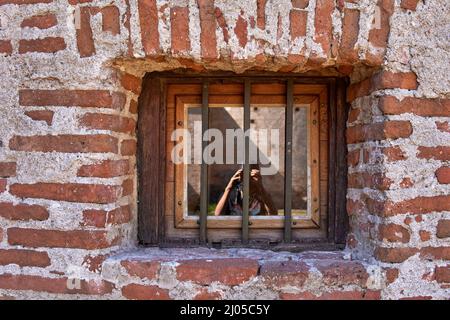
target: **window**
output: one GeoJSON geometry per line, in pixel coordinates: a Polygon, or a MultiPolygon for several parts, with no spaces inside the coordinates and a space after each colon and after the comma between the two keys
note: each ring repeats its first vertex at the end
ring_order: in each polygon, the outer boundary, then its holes
{"type": "Polygon", "coordinates": [[[139,191],[139,240],[144,244],[174,245],[187,244],[206,244],[218,247],[232,246],[312,248],[334,247],[344,243],[347,224],[345,211],[346,167],[345,123],[346,119],[345,81],[334,78],[313,78],[272,75],[213,75],[209,76],[166,74],[148,74],[145,79],[143,92],[139,101],[138,143],[139,191]]]}

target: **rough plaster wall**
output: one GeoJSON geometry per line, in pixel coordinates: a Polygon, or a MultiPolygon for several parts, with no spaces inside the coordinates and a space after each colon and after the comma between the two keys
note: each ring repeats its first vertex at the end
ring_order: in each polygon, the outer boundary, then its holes
{"type": "MultiPolygon", "coordinates": [[[[160,42],[168,61],[163,63],[143,59],[145,54],[141,43],[137,1],[130,1],[131,15],[131,39],[134,57],[126,57],[128,32],[121,23],[121,33],[115,36],[101,31],[101,17],[97,14],[90,19],[95,41],[96,55],[80,59],[76,44],[74,20],[74,7],[68,5],[67,1],[61,0],[53,3],[25,6],[6,5],[0,7],[0,39],[11,39],[14,49],[13,55],[0,55],[0,93],[1,99],[0,136],[1,142],[0,161],[16,161],[19,169],[16,177],[9,178],[10,183],[32,183],[37,181],[117,183],[116,178],[98,181],[94,178],[77,178],[75,172],[80,165],[89,164],[96,160],[111,159],[111,155],[12,152],[7,148],[9,139],[15,134],[27,135],[86,132],[78,124],[78,120],[84,113],[95,110],[76,108],[45,107],[55,112],[52,128],[28,118],[18,106],[18,88],[59,89],[100,89],[121,90],[112,65],[140,76],[146,71],[155,71],[180,67],[180,62],[170,59],[170,25],[167,21],[168,7],[189,2],[191,51],[185,55],[196,60],[200,59],[200,31],[196,1],[158,1],[158,8],[169,5],[160,15],[160,42]],[[48,36],[63,36],[68,49],[52,54],[35,53],[18,55],[17,46],[19,39],[42,38],[48,36]],[[18,27],[23,19],[48,10],[55,11],[59,24],[48,31],[18,27]]],[[[399,9],[399,0],[391,22],[391,32],[385,65],[385,69],[405,72],[411,70],[417,74],[421,86],[413,93],[400,90],[388,92],[399,97],[412,94],[418,97],[449,97],[449,20],[450,4],[445,0],[419,2],[416,13],[399,9]]],[[[266,63],[266,70],[276,70],[278,60],[290,53],[297,53],[304,49],[305,55],[315,52],[320,54],[321,48],[310,37],[299,38],[288,46],[288,26],[285,20],[282,25],[281,37],[277,40],[276,31],[278,13],[286,14],[291,7],[290,1],[269,1],[266,11],[267,33],[252,28],[248,38],[254,37],[244,48],[240,47],[235,34],[231,31],[229,43],[225,43],[219,25],[216,30],[219,51],[227,57],[232,51],[236,59],[250,59],[245,64],[234,61],[208,63],[211,69],[242,71],[255,64],[254,55],[261,52],[274,57],[274,62],[266,63]],[[262,50],[256,46],[256,39],[265,39],[266,45],[262,50]]],[[[46,269],[30,267],[20,268],[16,265],[0,266],[0,273],[22,273],[54,277],[56,272],[88,279],[100,279],[99,275],[87,271],[82,261],[86,255],[105,254],[117,248],[87,251],[79,249],[45,249],[52,257],[52,265],[46,269]]],[[[421,278],[422,274],[433,269],[437,263],[412,257],[400,266],[400,277],[384,291],[383,298],[397,298],[403,295],[419,295],[448,298],[450,293],[437,285],[421,278]]],[[[433,177],[436,166],[416,160],[391,165],[386,168],[390,178],[397,182],[404,175],[412,176],[417,184],[413,190],[395,190],[387,194],[390,198],[398,200],[410,198],[420,194],[449,194],[450,188],[434,185],[433,177]]],[[[80,210],[96,206],[47,200],[25,199],[23,203],[44,205],[50,210],[50,218],[45,223],[0,221],[3,230],[13,226],[54,228],[64,230],[74,229],[80,224],[80,210]]],[[[389,118],[412,120],[415,134],[409,139],[396,141],[408,154],[416,155],[417,145],[450,145],[448,134],[430,135],[427,130],[434,125],[435,120],[448,121],[449,117],[426,119],[406,114],[389,118]]],[[[371,50],[367,39],[374,8],[374,1],[362,0],[357,6],[363,11],[358,40],[361,57],[366,50],[371,50]]],[[[238,12],[235,7],[242,7],[245,19],[257,10],[253,1],[216,1],[229,22],[229,30],[233,30],[238,12]]],[[[136,218],[132,222],[119,228],[124,236],[123,246],[133,246],[136,238],[136,218]]],[[[428,215],[422,225],[434,232],[437,219],[450,216],[446,212],[428,215]]],[[[110,1],[96,0],[89,4],[100,6],[111,3],[117,6],[122,16],[127,10],[125,1],[110,1]]],[[[45,294],[28,292],[18,293],[0,289],[3,294],[24,298],[35,297],[46,298],[45,294]]],[[[333,13],[334,33],[339,37],[341,33],[340,12],[336,9],[333,13]]],[[[230,292],[227,297],[251,297],[251,290],[243,288],[240,293],[230,292]]],[[[19,202],[17,198],[5,193],[0,195],[0,201],[19,202]]],[[[310,15],[307,28],[309,36],[314,33],[314,20],[310,15]]],[[[8,247],[5,236],[0,247],[8,247]]],[[[414,244],[421,245],[415,236],[411,240],[414,244]]],[[[314,8],[316,1],[310,0],[310,7],[314,8]]],[[[135,204],[136,197],[129,199],[130,203],[135,204]]],[[[360,79],[359,75],[355,73],[353,79],[360,79]]],[[[109,206],[97,206],[107,210],[109,206]]],[[[110,230],[114,235],[118,230],[110,230]]],[[[179,289],[189,292],[189,288],[179,289]]],[[[114,111],[101,110],[105,113],[114,111]]]]}

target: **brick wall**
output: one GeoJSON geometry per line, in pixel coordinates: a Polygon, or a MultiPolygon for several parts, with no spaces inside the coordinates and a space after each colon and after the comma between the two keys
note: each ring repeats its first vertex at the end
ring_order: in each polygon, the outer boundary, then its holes
{"type": "Polygon", "coordinates": [[[0,298],[99,298],[239,298],[300,299],[351,298],[356,299],[449,298],[450,202],[449,170],[450,156],[448,50],[442,46],[448,33],[445,15],[450,9],[447,1],[351,0],[234,1],[204,0],[0,0],[0,94],[2,98],[0,127],[0,298]],[[291,255],[253,251],[157,250],[136,248],[136,141],[137,101],[144,72],[178,69],[187,68],[200,72],[219,70],[242,72],[249,70],[309,73],[350,77],[352,83],[348,90],[348,100],[351,105],[347,132],[349,176],[348,201],[351,228],[345,253],[291,255]]]}

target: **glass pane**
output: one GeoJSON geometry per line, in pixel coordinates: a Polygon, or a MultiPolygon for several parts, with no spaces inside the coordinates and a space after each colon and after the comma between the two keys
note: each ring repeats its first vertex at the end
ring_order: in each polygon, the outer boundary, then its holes
{"type": "Polygon", "coordinates": [[[187,186],[187,190],[186,194],[187,198],[185,202],[188,204],[187,211],[188,215],[199,215],[200,209],[200,189],[201,167],[200,161],[201,151],[201,107],[189,107],[186,111],[187,120],[186,123],[191,138],[190,153],[190,162],[186,166],[185,173],[187,186]],[[197,146],[193,143],[197,139],[197,146]]]}
{"type": "Polygon", "coordinates": [[[263,106],[252,106],[251,111],[251,125],[252,133],[250,149],[251,155],[251,163],[259,163],[254,169],[259,169],[261,176],[256,179],[251,176],[250,191],[251,197],[250,204],[253,199],[258,199],[261,204],[261,210],[257,216],[272,215],[284,215],[284,169],[285,117],[285,105],[269,106],[265,105],[263,106]],[[257,162],[254,154],[257,153],[257,162]]]}
{"type": "Polygon", "coordinates": [[[307,121],[308,117],[308,108],[295,106],[293,114],[293,132],[292,175],[292,215],[305,215],[308,204],[308,179],[309,175],[308,170],[308,125],[307,121]]]}

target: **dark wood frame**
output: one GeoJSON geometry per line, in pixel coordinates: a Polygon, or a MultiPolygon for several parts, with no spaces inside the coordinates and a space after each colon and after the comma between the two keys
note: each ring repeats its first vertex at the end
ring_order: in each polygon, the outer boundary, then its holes
{"type": "Polygon", "coordinates": [[[345,92],[348,82],[343,78],[317,77],[305,77],[289,74],[270,73],[237,75],[230,73],[205,74],[167,73],[148,73],[144,78],[142,92],[139,98],[138,131],[137,129],[138,145],[137,163],[138,167],[138,238],[141,245],[168,245],[165,236],[164,205],[165,201],[166,125],[166,84],[176,82],[186,83],[200,80],[206,77],[230,78],[243,80],[249,78],[261,81],[279,80],[295,79],[295,83],[316,84],[327,84],[329,93],[329,105],[328,112],[329,122],[328,211],[328,237],[323,243],[305,244],[291,244],[291,249],[325,249],[340,248],[345,244],[348,227],[348,218],[346,210],[347,163],[346,159],[347,151],[345,133],[348,108],[346,101],[345,92]]]}

